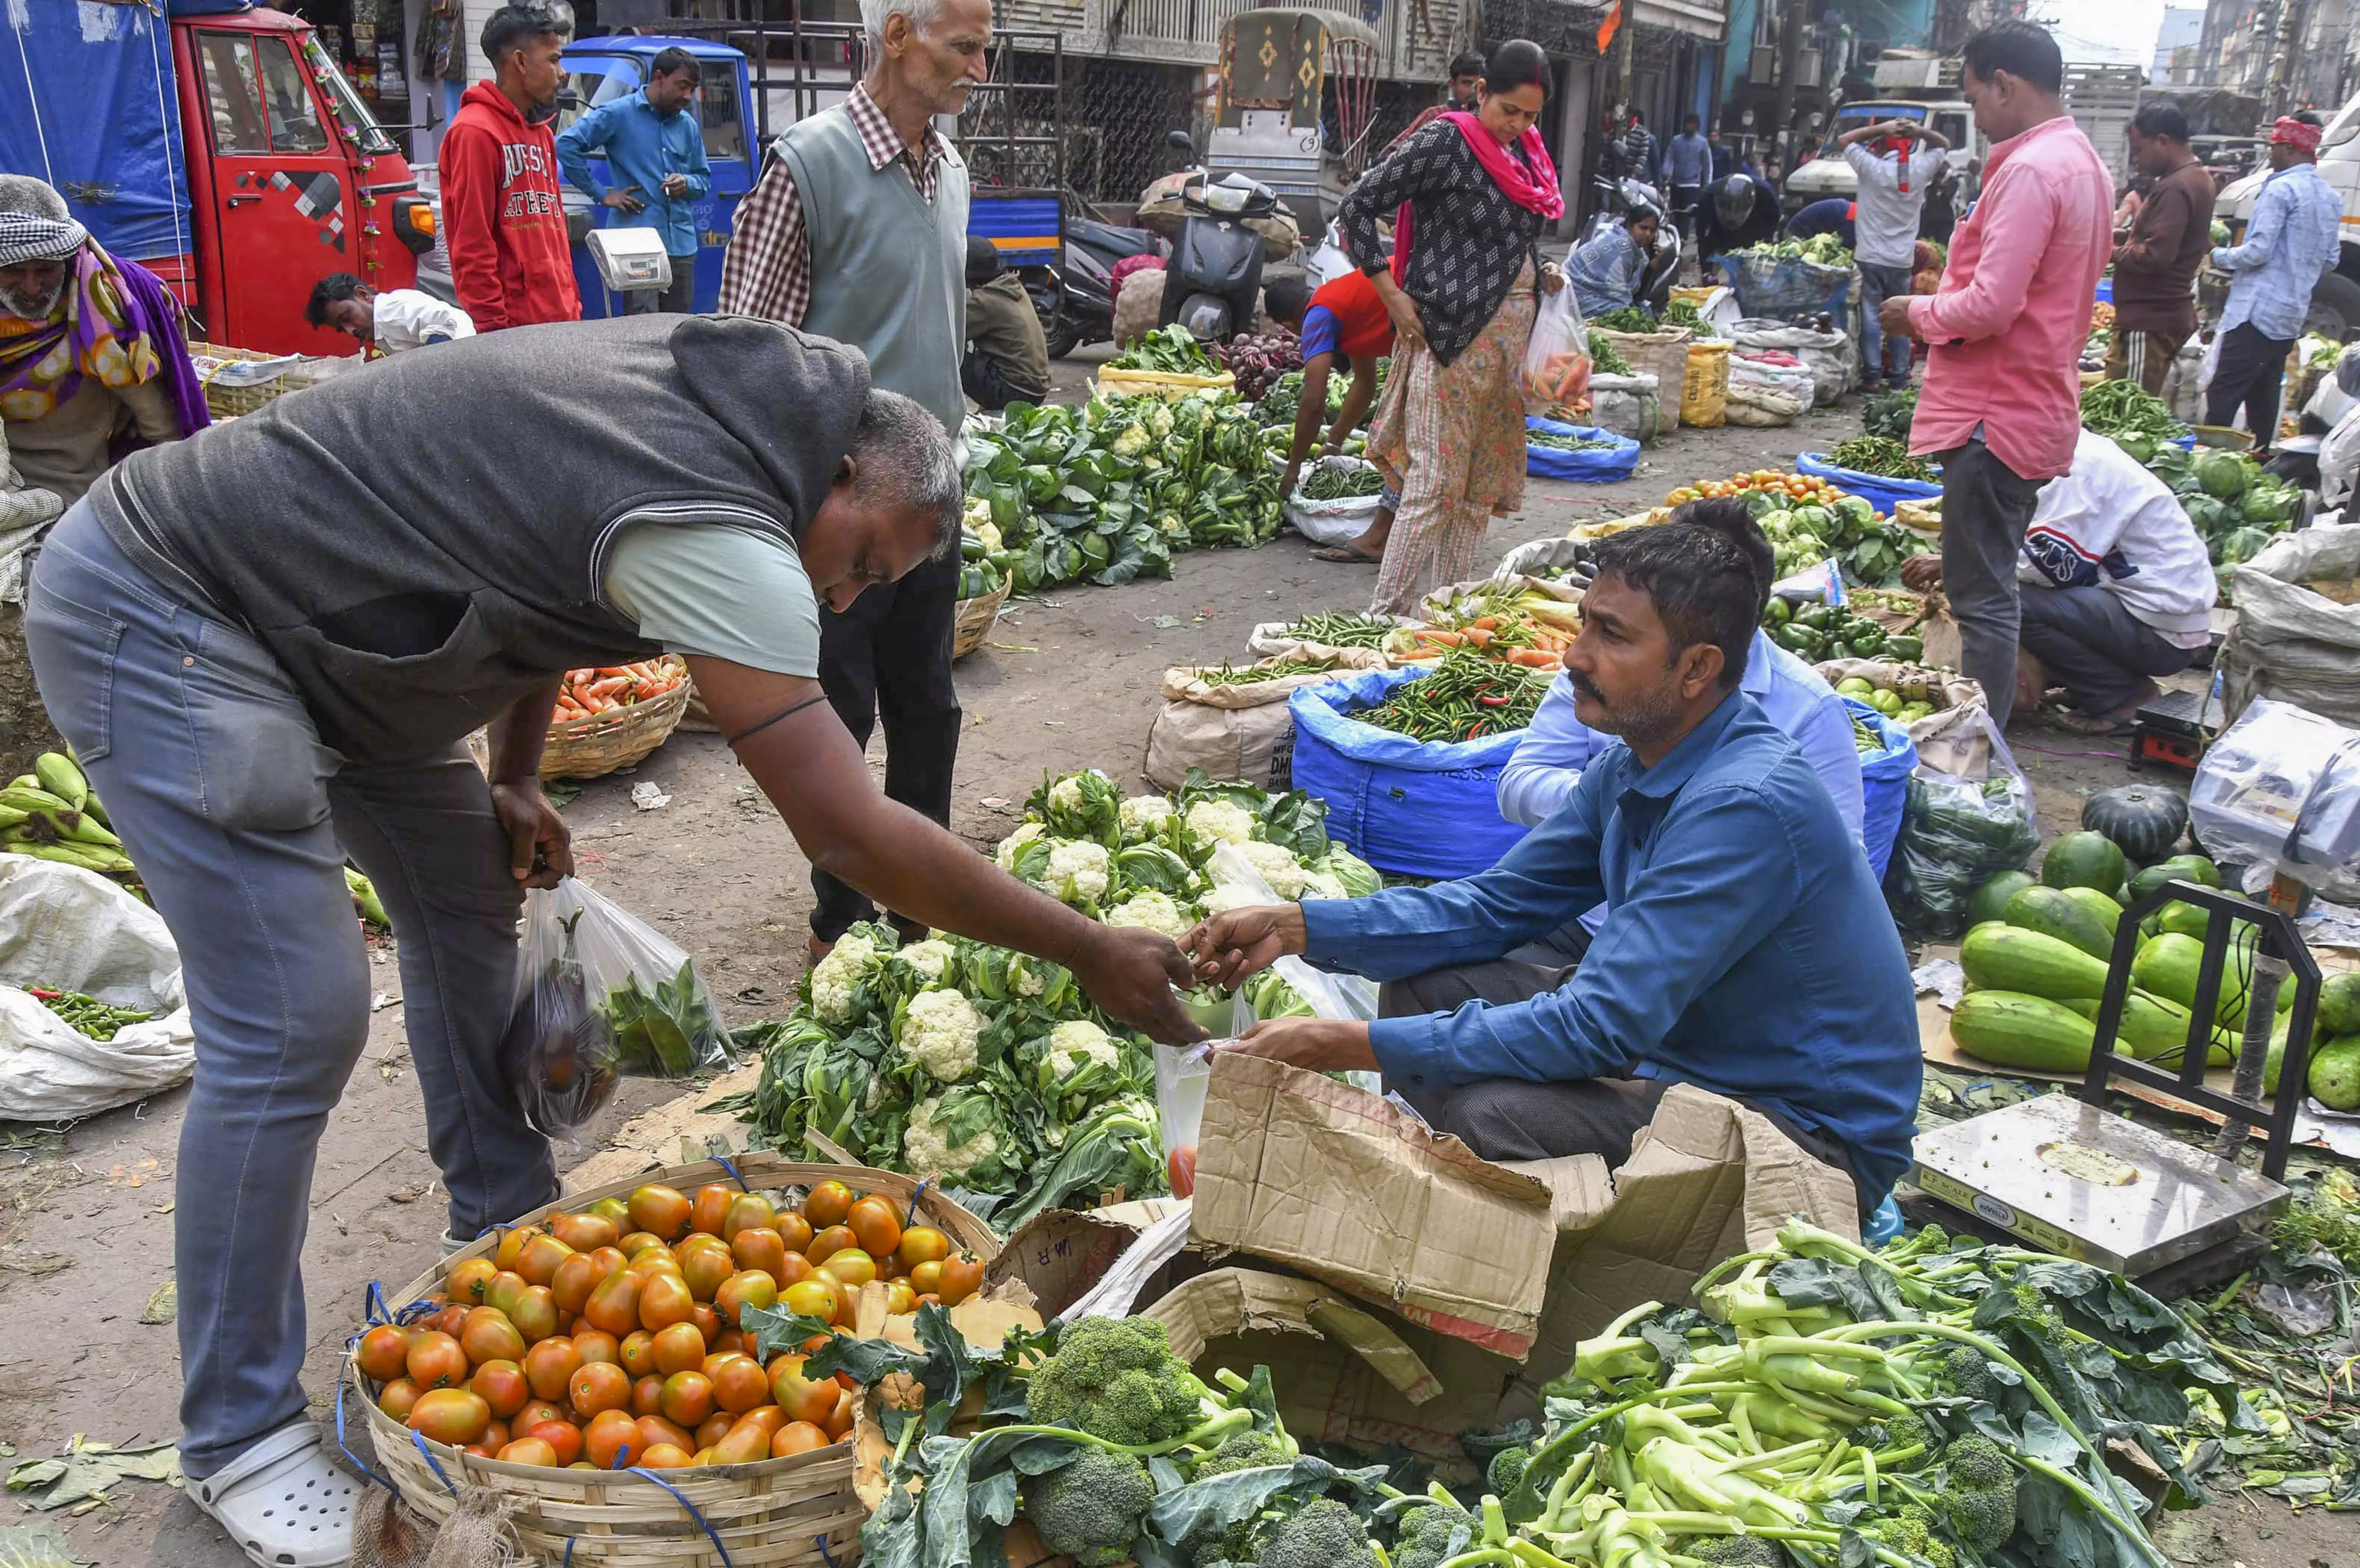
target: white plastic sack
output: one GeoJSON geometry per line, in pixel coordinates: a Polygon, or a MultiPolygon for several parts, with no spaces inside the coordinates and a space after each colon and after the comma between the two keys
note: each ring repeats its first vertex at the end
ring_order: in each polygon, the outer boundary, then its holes
{"type": "Polygon", "coordinates": [[[1737,350],[1776,350],[1793,354],[1812,371],[1816,402],[1823,407],[1837,402],[1853,384],[1855,369],[1852,339],[1841,331],[1823,332],[1758,317],[1741,321],[1731,332],[1737,350]]]}
{"type": "MultiPolygon", "coordinates": [[[[1298,493],[1284,503],[1284,517],[1295,530],[1318,546],[1340,545],[1360,537],[1372,524],[1382,496],[1376,495],[1323,501],[1305,498],[1298,493]]],[[[1323,470],[1368,470],[1375,466],[1360,458],[1339,454],[1320,458],[1306,473],[1323,470]]]]}
{"type": "Polygon", "coordinates": [[[1647,444],[1655,441],[1662,428],[1657,378],[1650,373],[1626,376],[1592,374],[1589,387],[1591,407],[1589,420],[1596,427],[1647,444]]]}
{"type": "Polygon", "coordinates": [[[2161,397],[2173,417],[2190,424],[2201,422],[2202,415],[2202,391],[2208,383],[2217,354],[2209,344],[2192,337],[2181,345],[2167,373],[2161,397]]]}
{"type": "Polygon", "coordinates": [[[2360,726],[2360,529],[2317,527],[2278,536],[2250,561],[2235,568],[2233,580],[2238,619],[2221,652],[2224,715],[2234,722],[2256,697],[2291,702],[2333,723],[2360,726]]]}
{"type": "Polygon", "coordinates": [[[161,917],[110,880],[81,868],[12,854],[0,856],[0,1119],[54,1121],[82,1117],[144,1097],[189,1077],[194,1062],[193,1036],[176,946],[161,917]],[[91,1040],[27,992],[33,987],[81,992],[114,1006],[153,1011],[155,1018],[122,1029],[111,1041],[91,1040]]]}
{"type": "Polygon", "coordinates": [[[1817,381],[1810,365],[1774,364],[1739,351],[1732,353],[1729,363],[1729,381],[1732,394],[1769,392],[1808,408],[1817,396],[1817,381]]]}

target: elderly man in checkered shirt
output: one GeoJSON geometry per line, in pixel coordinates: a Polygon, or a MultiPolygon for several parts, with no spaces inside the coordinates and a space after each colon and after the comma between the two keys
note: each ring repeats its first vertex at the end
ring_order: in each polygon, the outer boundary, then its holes
{"type": "MultiPolygon", "coordinates": [[[[869,356],[875,386],[916,398],[956,434],[966,413],[959,370],[966,345],[966,236],[969,186],[967,167],[932,124],[934,116],[963,110],[973,84],[985,80],[992,14],[989,0],[860,0],[869,65],[845,102],[795,124],[774,142],[759,182],[740,206],[723,269],[719,310],[780,321],[858,347],[869,356]]],[[[823,608],[821,684],[847,730],[864,746],[880,713],[887,744],[886,794],[913,810],[947,824],[961,713],[951,674],[951,653],[959,561],[954,557],[869,589],[842,615],[823,608]]],[[[858,890],[815,868],[811,953],[823,957],[847,927],[878,913],[858,890]]],[[[888,911],[907,941],[925,932],[888,911]]]]}

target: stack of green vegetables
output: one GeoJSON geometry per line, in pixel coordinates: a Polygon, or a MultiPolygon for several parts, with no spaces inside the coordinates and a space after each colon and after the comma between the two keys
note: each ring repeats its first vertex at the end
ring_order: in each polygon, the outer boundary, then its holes
{"type": "Polygon", "coordinates": [[[2300,511],[2300,491],[2264,471],[2246,453],[2207,448],[2192,452],[2164,444],[2147,462],[2150,471],[2170,486],[2207,547],[2226,598],[2234,567],[2253,558],[2278,534],[2290,529],[2300,511]]]}
{"type": "Polygon", "coordinates": [[[1658,330],[1658,323],[1650,312],[1638,305],[1627,305],[1603,313],[1589,322],[1591,327],[1603,331],[1626,333],[1651,333],[1658,330]]]}
{"type": "Polygon", "coordinates": [[[1677,299],[1669,304],[1662,319],[1664,328],[1686,327],[1698,339],[1716,339],[1721,335],[1702,316],[1692,300],[1677,299]]]}
{"type": "Polygon", "coordinates": [[[1583,437],[1566,432],[1532,429],[1528,429],[1525,439],[1527,447],[1569,452],[1615,451],[1626,444],[1619,439],[1583,437]]]}
{"type": "Polygon", "coordinates": [[[1799,259],[1819,266],[1849,270],[1854,264],[1853,253],[1832,233],[1813,235],[1803,241],[1765,242],[1730,253],[1735,256],[1775,259],[1799,259]]]}
{"type": "Polygon", "coordinates": [[[1842,495],[1831,504],[1786,505],[1787,498],[1770,489],[1754,489],[1744,493],[1746,506],[1773,545],[1775,574],[1782,579],[1833,556],[1842,569],[1847,585],[1888,586],[1898,583],[1900,564],[1918,548],[1907,529],[1879,518],[1873,505],[1862,497],[1842,495]]]}
{"type": "MultiPolygon", "coordinates": [[[[1913,663],[1922,656],[1922,638],[1913,634],[1891,632],[1881,623],[1837,605],[1819,603],[1796,604],[1774,595],[1761,620],[1775,642],[1809,661],[1843,659],[1891,659],[1913,663]]],[[[1896,714],[1901,705],[1896,700],[1894,711],[1896,714]]]]}
{"type": "Polygon", "coordinates": [[[1906,440],[1870,434],[1853,438],[1838,444],[1830,454],[1831,462],[1838,466],[1859,473],[1930,484],[1938,477],[1928,464],[1909,453],[1906,440]]]}
{"type": "Polygon", "coordinates": [[[2081,425],[2093,432],[2111,436],[2133,457],[2143,463],[2149,463],[2160,450],[2191,434],[2188,427],[2173,417],[2162,400],[2147,393],[2134,381],[2114,380],[2098,382],[2085,389],[2081,397],[2081,425]]]}
{"type": "Polygon", "coordinates": [[[1382,648],[1388,637],[1396,629],[1394,623],[1383,617],[1361,614],[1337,612],[1320,612],[1303,615],[1279,631],[1280,637],[1312,642],[1333,648],[1382,648]]]}
{"type": "MultiPolygon", "coordinates": [[[[1291,427],[1298,413],[1304,383],[1302,370],[1285,372],[1254,405],[1256,418],[1266,426],[1291,427]]],[[[1331,421],[1340,414],[1354,377],[1331,374],[1327,381],[1324,421],[1331,421]]],[[[1390,362],[1388,358],[1378,358],[1373,366],[1374,384],[1369,407],[1372,412],[1382,394],[1390,362]]]]}
{"type": "Polygon", "coordinates": [[[1589,334],[1589,346],[1594,374],[1627,376],[1633,374],[1631,366],[1602,332],[1593,328],[1589,334]]]}
{"type": "Polygon", "coordinates": [[[1218,377],[1223,370],[1216,357],[1185,328],[1175,323],[1141,336],[1107,363],[1108,368],[1218,377]]]}
{"type": "Polygon", "coordinates": [[[1918,393],[1915,386],[1879,393],[1865,398],[1863,408],[1863,432],[1869,436],[1881,437],[1896,441],[1906,449],[1909,441],[1918,393]]]}
{"type": "Polygon", "coordinates": [[[1375,467],[1366,464],[1321,463],[1302,478],[1298,485],[1297,495],[1304,500],[1330,501],[1377,495],[1384,489],[1384,479],[1375,467]]]}
{"type": "Polygon", "coordinates": [[[1403,734],[1422,743],[1457,743],[1527,729],[1552,679],[1549,671],[1498,662],[1472,648],[1451,648],[1435,670],[1396,685],[1382,703],[1350,713],[1357,722],[1403,734]]]}
{"type": "Polygon", "coordinates": [[[1097,398],[1080,408],[1011,404],[1001,430],[969,436],[966,486],[972,500],[982,500],[1000,542],[979,557],[1026,593],[1085,578],[1099,585],[1117,585],[1141,576],[1170,577],[1172,553],[1197,548],[1259,546],[1276,535],[1283,520],[1277,479],[1262,454],[1262,430],[1249,406],[1232,397],[1193,396],[1169,402],[1158,397],[1097,398]]]}
{"type": "MultiPolygon", "coordinates": [[[[888,926],[856,925],[812,971],[792,1017],[738,1036],[765,1055],[753,1116],[760,1143],[794,1151],[818,1132],[866,1163],[941,1181],[1005,1230],[1047,1207],[1163,1192],[1163,1164],[1148,1045],[1098,1010],[1063,967],[963,938],[940,938],[901,946],[888,926]]],[[[998,846],[1000,866],[1096,920],[1182,936],[1208,912],[1262,899],[1216,881],[1207,866],[1220,844],[1233,844],[1278,898],[1363,897],[1378,887],[1377,873],[1327,837],[1324,807],[1299,791],[1278,796],[1192,774],[1178,795],[1124,797],[1103,775],[1087,771],[1044,782],[1027,802],[1027,821],[998,846]]],[[[1273,1009],[1294,1007],[1295,999],[1262,987],[1273,1009]]]]}
{"type": "MultiPolygon", "coordinates": [[[[1695,1310],[1642,1305],[1578,1347],[1572,1375],[1551,1387],[1546,1431],[1526,1457],[1494,1459],[1490,1479],[1502,1497],[1477,1530],[1504,1526],[1556,1561],[1651,1568],[1686,1563],[1911,1568],[2055,1564],[2064,1568],[2168,1568],[2144,1523],[2147,1504],[2110,1471],[2100,1442],[2136,1448],[2167,1485],[2166,1506],[2192,1507],[2205,1497],[2164,1431],[2186,1421],[2194,1397],[2244,1429],[2259,1429],[2229,1372],[2171,1309],[2117,1275],[2008,1246],[1977,1247],[1932,1228],[1877,1252],[1797,1221],[1780,1229],[1775,1245],[1726,1260],[1698,1280],[1695,1310]]],[[[1548,1568],[1532,1553],[1496,1561],[1548,1568]]]]}

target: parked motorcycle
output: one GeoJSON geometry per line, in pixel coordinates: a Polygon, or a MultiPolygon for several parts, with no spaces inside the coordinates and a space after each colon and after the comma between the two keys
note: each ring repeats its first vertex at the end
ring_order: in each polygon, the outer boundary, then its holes
{"type": "Polygon", "coordinates": [[[1167,271],[1158,325],[1181,324],[1202,343],[1222,343],[1254,321],[1264,263],[1264,236],[1248,224],[1274,215],[1279,207],[1274,191],[1235,171],[1214,182],[1198,176],[1187,184],[1181,199],[1185,216],[1167,271]]]}
{"type": "Polygon", "coordinates": [[[1070,191],[1066,193],[1062,267],[1026,268],[1023,281],[1042,322],[1050,357],[1060,359],[1084,344],[1111,339],[1114,291],[1112,269],[1117,263],[1131,256],[1162,254],[1163,244],[1149,231],[1110,223],[1088,202],[1070,191]]]}

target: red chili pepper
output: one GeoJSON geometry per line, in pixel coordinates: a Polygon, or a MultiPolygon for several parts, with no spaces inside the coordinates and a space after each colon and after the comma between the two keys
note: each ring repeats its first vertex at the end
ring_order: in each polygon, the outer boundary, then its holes
{"type": "Polygon", "coordinates": [[[1481,704],[1491,707],[1505,706],[1512,699],[1503,695],[1479,695],[1477,699],[1481,704]]]}
{"type": "Polygon", "coordinates": [[[36,998],[44,1001],[60,999],[64,994],[60,990],[34,988],[27,993],[36,998]]]}
{"type": "Polygon", "coordinates": [[[1465,738],[1469,740],[1480,736],[1488,725],[1485,721],[1478,721],[1469,730],[1465,738]]]}

